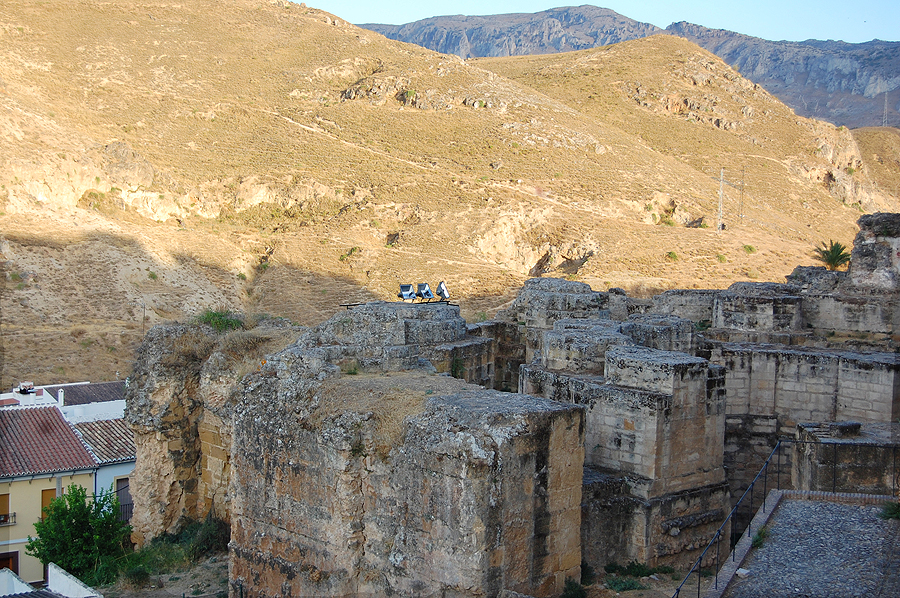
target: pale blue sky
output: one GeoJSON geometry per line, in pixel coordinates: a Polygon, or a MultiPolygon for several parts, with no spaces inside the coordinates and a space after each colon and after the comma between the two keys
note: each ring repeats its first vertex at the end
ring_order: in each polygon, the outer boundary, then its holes
{"type": "MultiPolygon", "coordinates": [[[[893,0],[812,1],[764,0],[736,2],[731,0],[684,0],[680,2],[669,0],[607,0],[594,5],[611,9],[627,17],[663,28],[674,22],[685,21],[711,28],[720,28],[771,40],[802,41],[808,39],[833,39],[856,43],[876,39],[900,42],[900,2],[893,0]]],[[[530,0],[461,0],[431,4],[427,2],[374,2],[370,0],[305,0],[308,5],[325,10],[353,23],[373,23],[402,24],[434,16],[457,14],[486,15],[518,12],[531,13],[569,4],[530,0]]]]}

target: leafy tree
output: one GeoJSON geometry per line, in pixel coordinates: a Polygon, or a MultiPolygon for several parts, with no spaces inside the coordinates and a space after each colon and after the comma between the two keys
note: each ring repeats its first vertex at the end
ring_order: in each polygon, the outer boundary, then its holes
{"type": "Polygon", "coordinates": [[[119,518],[119,504],[117,496],[111,491],[94,496],[89,502],[85,488],[73,484],[69,486],[65,494],[54,499],[43,511],[43,519],[33,524],[38,537],[33,538],[29,535],[25,553],[37,558],[44,564],[53,562],[87,583],[95,583],[105,581],[97,578],[98,569],[106,569],[100,562],[125,554],[125,540],[131,532],[130,526],[119,518]]]}
{"type": "Polygon", "coordinates": [[[827,246],[823,241],[820,247],[814,249],[814,258],[824,263],[829,270],[835,270],[839,267],[849,263],[851,259],[851,255],[847,252],[847,248],[840,243],[832,240],[827,246]]]}

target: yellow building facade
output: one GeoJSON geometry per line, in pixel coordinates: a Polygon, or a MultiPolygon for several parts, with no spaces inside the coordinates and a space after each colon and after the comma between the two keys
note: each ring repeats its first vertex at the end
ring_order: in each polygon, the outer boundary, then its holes
{"type": "Polygon", "coordinates": [[[57,407],[26,407],[0,409],[0,568],[7,567],[28,583],[45,581],[44,569],[40,561],[26,554],[28,536],[37,536],[34,525],[42,516],[42,508],[73,484],[84,487],[89,495],[94,494],[94,478],[98,470],[98,462],[57,407]]]}
{"type": "Polygon", "coordinates": [[[26,554],[26,546],[29,536],[36,536],[34,524],[42,517],[42,508],[73,484],[84,487],[89,496],[93,493],[95,473],[93,469],[14,478],[0,479],[0,569],[8,567],[26,582],[33,583],[45,580],[44,569],[39,560],[26,554]]]}

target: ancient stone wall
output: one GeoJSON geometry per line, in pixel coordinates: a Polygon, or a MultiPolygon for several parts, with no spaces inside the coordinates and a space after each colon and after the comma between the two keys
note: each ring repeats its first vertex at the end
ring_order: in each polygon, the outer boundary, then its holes
{"type": "MultiPolygon", "coordinates": [[[[317,416],[335,371],[315,371],[323,364],[292,363],[273,360],[258,374],[245,380],[246,406],[239,409],[235,421],[234,465],[235,487],[231,572],[232,589],[248,596],[381,596],[393,594],[427,596],[495,596],[504,588],[536,596],[555,596],[561,591],[566,577],[578,577],[581,560],[580,542],[583,410],[536,398],[465,387],[443,376],[430,376],[431,394],[423,400],[422,412],[408,416],[402,435],[386,453],[376,440],[381,422],[369,412],[342,409],[317,416]],[[302,379],[325,381],[283,389],[281,371],[304,369],[302,379]]],[[[409,393],[423,384],[421,378],[410,387],[394,375],[389,386],[409,393]]]]}
{"type": "Polygon", "coordinates": [[[861,288],[893,292],[900,292],[900,214],[876,213],[862,216],[858,221],[860,230],[855,238],[851,255],[850,276],[854,285],[861,288]]]}
{"type": "Polygon", "coordinates": [[[713,320],[713,307],[715,299],[722,292],[718,290],[679,289],[673,289],[653,297],[651,313],[673,315],[698,323],[704,322],[708,324],[713,320]]]}
{"type": "Polygon", "coordinates": [[[900,416],[900,356],[892,353],[861,353],[734,343],[721,343],[714,346],[709,354],[710,360],[723,366],[727,370],[726,385],[727,406],[725,462],[734,495],[743,491],[758,471],[780,437],[791,436],[799,422],[852,419],[868,422],[892,421],[900,416]]]}
{"type": "Polygon", "coordinates": [[[611,561],[687,564],[696,557],[691,551],[706,545],[729,509],[728,489],[722,465],[724,425],[724,369],[685,353],[635,346],[635,340],[663,346],[692,346],[693,326],[685,320],[670,316],[631,315],[626,322],[590,319],[556,321],[553,330],[545,331],[540,358],[522,367],[519,391],[587,407],[585,422],[586,480],[582,510],[582,540],[587,562],[597,568],[611,561]],[[627,329],[634,337],[621,333],[627,329]]]}
{"type": "Polygon", "coordinates": [[[790,285],[769,283],[735,283],[726,291],[721,292],[714,301],[712,323],[714,328],[748,331],[785,332],[801,329],[802,320],[801,299],[796,288],[790,285]]]}
{"type": "Polygon", "coordinates": [[[131,523],[134,531],[132,539],[140,545],[147,539],[168,531],[175,531],[184,517],[197,517],[198,489],[201,471],[198,426],[202,416],[202,404],[199,394],[200,369],[212,346],[206,333],[196,327],[175,326],[152,328],[138,353],[136,367],[126,386],[126,415],[135,433],[136,455],[135,474],[131,478],[130,491],[136,505],[131,523]]]}
{"type": "Polygon", "coordinates": [[[810,294],[804,296],[802,306],[803,321],[806,328],[822,332],[827,335],[833,333],[864,333],[865,338],[880,337],[882,341],[885,335],[892,335],[894,330],[900,330],[900,304],[897,297],[890,295],[873,295],[867,296],[836,294],[810,294]]]}
{"type": "MultiPolygon", "coordinates": [[[[585,468],[582,508],[582,548],[584,561],[600,566],[611,562],[624,563],[632,561],[657,565],[665,563],[680,569],[690,567],[714,535],[731,508],[727,483],[721,483],[664,495],[647,500],[639,498],[632,488],[636,481],[632,477],[616,472],[585,468]]],[[[727,547],[730,536],[727,529],[720,541],[727,547]]],[[[711,566],[714,556],[710,555],[703,566],[711,566]]]]}
{"type": "MultiPolygon", "coordinates": [[[[525,354],[522,360],[510,359],[496,365],[497,380],[509,381],[508,390],[518,389],[518,368],[524,363],[530,363],[541,349],[544,331],[553,329],[555,321],[566,319],[604,318],[610,316],[607,307],[610,300],[610,294],[592,291],[588,284],[552,278],[533,278],[526,281],[522,290],[509,308],[497,314],[495,319],[508,325],[502,332],[506,346],[498,352],[498,356],[514,355],[518,357],[523,344],[525,354]]],[[[504,388],[498,383],[497,388],[504,388]]]]}
{"type": "Polygon", "coordinates": [[[796,423],[806,421],[831,421],[850,419],[873,422],[900,418],[900,357],[891,353],[862,353],[728,343],[713,346],[710,356],[712,361],[726,367],[727,374],[728,415],[753,415],[776,416],[779,421],[779,435],[792,434],[796,423]]]}
{"type": "Polygon", "coordinates": [[[280,335],[296,342],[305,347],[315,347],[324,361],[346,372],[378,371],[385,372],[419,368],[424,357],[431,359],[433,368],[477,384],[493,385],[492,339],[467,336],[465,322],[459,315],[459,307],[444,304],[416,305],[393,303],[363,305],[341,313],[313,330],[295,328],[276,322],[248,331],[218,334],[209,327],[178,325],[155,327],[146,337],[126,393],[128,418],[136,434],[137,462],[131,488],[135,502],[134,539],[139,544],[165,532],[177,532],[187,520],[203,518],[212,507],[218,516],[228,520],[231,510],[231,490],[232,411],[240,378],[265,364],[265,349],[280,335]]]}
{"type": "Polygon", "coordinates": [[[796,438],[798,442],[792,446],[793,480],[798,489],[814,491],[862,493],[896,496],[900,486],[900,463],[897,459],[900,448],[900,422],[882,423],[833,422],[820,424],[808,423],[798,425],[796,438]]]}

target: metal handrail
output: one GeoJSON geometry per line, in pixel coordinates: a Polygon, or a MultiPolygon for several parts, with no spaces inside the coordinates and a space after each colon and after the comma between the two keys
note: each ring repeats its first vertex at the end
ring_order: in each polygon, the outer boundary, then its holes
{"type": "MultiPolygon", "coordinates": [[[[688,581],[696,569],[698,573],[697,595],[700,596],[700,584],[701,578],[700,571],[702,562],[707,553],[715,542],[716,547],[716,558],[715,563],[718,568],[719,556],[719,543],[725,526],[730,523],[734,515],[742,503],[749,493],[751,497],[751,513],[752,511],[752,495],[754,486],[760,477],[767,468],[772,458],[779,449],[781,445],[781,441],[779,441],[766,460],[763,466],[757,474],[754,479],[737,502],[696,561],[694,563],[682,582],[675,591],[672,598],[678,598],[683,587],[688,581]]],[[[715,584],[717,588],[718,576],[718,570],[717,568],[715,584]]],[[[731,554],[733,560],[735,552],[732,547],[731,554]]],[[[765,510],[765,497],[762,504],[765,510]]],[[[750,529],[748,525],[748,534],[750,529]]]]}
{"type": "Polygon", "coordinates": [[[0,513],[0,526],[10,526],[16,524],[16,512],[11,512],[9,513],[0,513]]]}
{"type": "MultiPolygon", "coordinates": [[[[819,441],[802,440],[785,438],[779,440],[761,468],[709,542],[673,594],[671,598],[678,598],[682,589],[689,580],[692,574],[697,570],[697,597],[701,596],[701,565],[707,553],[714,544],[716,545],[715,574],[714,586],[718,590],[719,564],[719,543],[726,525],[731,523],[741,504],[749,493],[750,499],[750,516],[752,521],[753,513],[753,493],[754,487],[762,475],[763,485],[763,492],[762,511],[766,512],[766,501],[768,492],[767,481],[767,469],[774,455],[778,455],[776,470],[776,489],[781,489],[781,455],[779,451],[783,444],[833,444],[832,492],[836,492],[837,470],[837,457],[838,443],[826,443],[819,441]]],[[[863,446],[874,448],[892,449],[891,480],[893,496],[897,496],[900,483],[900,476],[897,471],[896,446],[885,444],[865,442],[853,444],[854,447],[863,446]]],[[[731,558],[734,563],[735,557],[737,540],[732,538],[731,558]]],[[[752,527],[748,524],[746,531],[748,539],[752,527]]],[[[738,539],[744,534],[743,530],[738,539]]]]}

